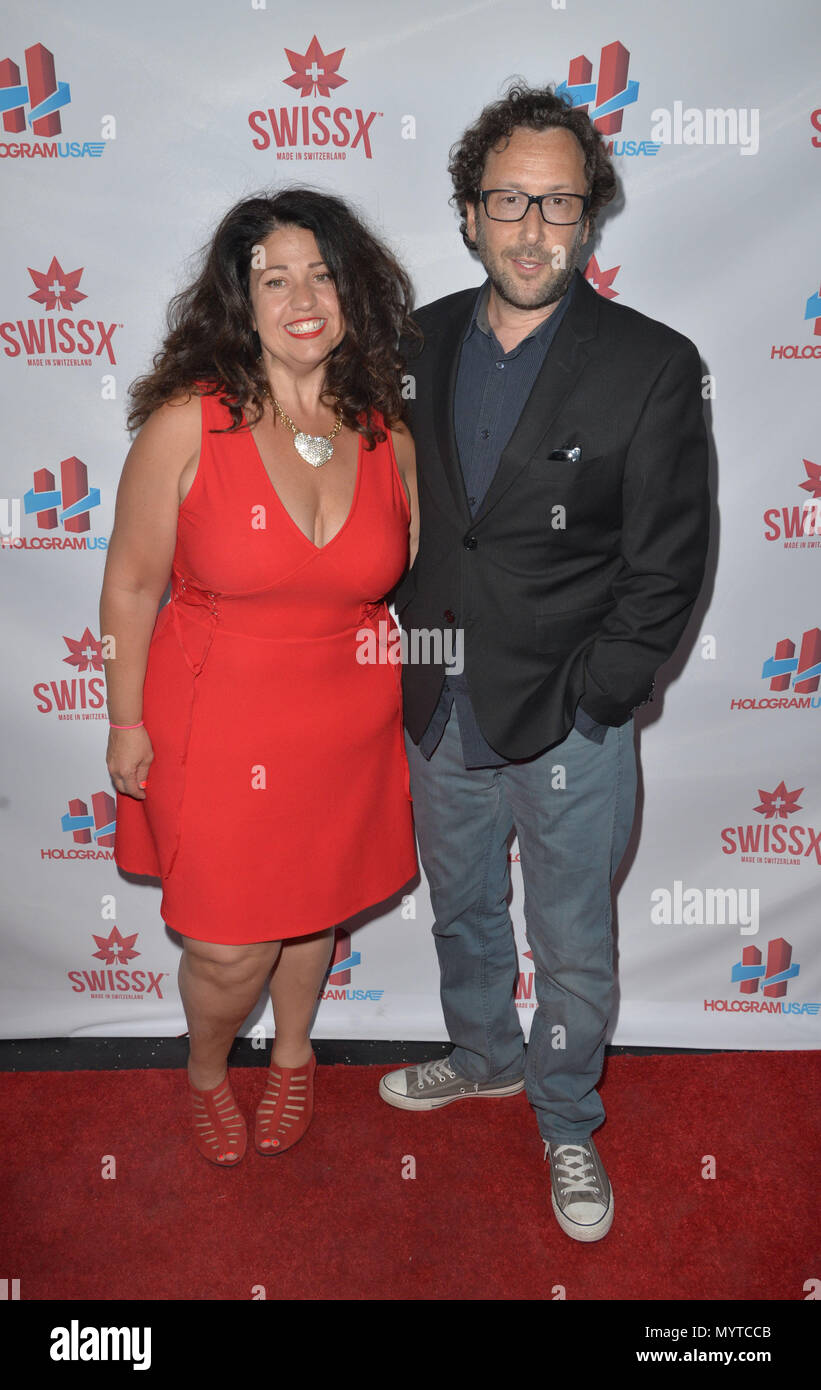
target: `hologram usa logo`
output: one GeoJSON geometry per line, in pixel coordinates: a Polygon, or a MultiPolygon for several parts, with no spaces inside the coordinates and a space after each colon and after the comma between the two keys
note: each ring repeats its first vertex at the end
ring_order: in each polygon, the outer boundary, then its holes
{"type": "Polygon", "coordinates": [[[799,694],[815,693],[818,689],[821,676],[821,628],[805,630],[802,636],[800,652],[797,657],[795,643],[789,638],[784,638],[776,643],[774,654],[763,663],[762,678],[769,678],[769,688],[773,691],[788,691],[792,680],[794,691],[799,694]]]}
{"type": "MultiPolygon", "coordinates": [[[[343,105],[332,108],[328,105],[305,103],[297,105],[272,107],[250,111],[247,121],[255,135],[251,146],[260,151],[275,147],[277,160],[345,160],[348,150],[360,149],[369,160],[373,157],[371,142],[373,122],[384,113],[343,105]]],[[[338,71],[346,51],[343,47],[325,54],[315,34],[304,53],[286,48],[284,52],[292,71],[280,80],[303,98],[330,98],[349,80],[338,71]]]]}
{"type": "Polygon", "coordinates": [[[3,114],[2,121],[4,131],[8,133],[24,133],[27,125],[25,106],[29,105],[28,124],[36,136],[53,136],[62,132],[59,110],[71,101],[69,84],[56,79],[54,55],[39,42],[25,50],[26,84],[22,84],[20,68],[11,58],[0,60],[0,110],[3,114]]]}
{"type": "Polygon", "coordinates": [[[351,950],[351,941],[350,934],[338,927],[335,934],[334,950],[329,973],[329,980],[338,986],[350,984],[351,968],[361,963],[361,953],[351,950]]]}
{"type": "Polygon", "coordinates": [[[0,158],[44,158],[48,159],[88,157],[100,158],[105,148],[105,141],[55,141],[52,137],[62,134],[61,112],[71,101],[70,85],[57,79],[54,54],[41,43],[36,43],[25,50],[26,81],[22,81],[21,68],[10,56],[0,60],[0,109],[3,135],[25,136],[31,133],[34,140],[0,141],[0,158]]]}
{"type": "Polygon", "coordinates": [[[818,688],[821,683],[821,629],[816,627],[802,632],[799,648],[791,636],[783,636],[775,642],[773,654],[766,659],[760,669],[760,678],[768,682],[769,694],[755,697],[733,697],[730,701],[730,710],[816,710],[821,708],[821,695],[818,688]]]}
{"type": "Polygon", "coordinates": [[[40,847],[40,860],[57,861],[83,861],[112,860],[115,842],[116,818],[116,800],[109,792],[101,790],[88,797],[72,797],[65,803],[69,809],[60,817],[60,825],[64,838],[60,846],[40,847]]]}
{"type": "Polygon", "coordinates": [[[815,292],[808,299],[805,307],[804,320],[813,321],[813,332],[815,336],[821,336],[821,293],[815,292]]]}
{"type": "MultiPolygon", "coordinates": [[[[60,460],[60,487],[56,482],[55,473],[45,466],[32,472],[33,486],[22,496],[23,515],[34,518],[37,530],[33,536],[23,536],[15,523],[8,533],[4,524],[0,529],[0,550],[76,550],[84,552],[107,549],[108,537],[90,534],[90,513],[101,504],[100,489],[89,485],[87,465],[79,458],[73,455],[60,460]]],[[[12,498],[13,511],[18,512],[20,499],[12,498]]]]}
{"type": "Polygon", "coordinates": [[[114,837],[116,826],[116,802],[110,794],[104,791],[100,791],[91,795],[92,811],[89,815],[88,803],[81,798],[71,798],[68,803],[68,812],[61,817],[61,828],[64,833],[70,833],[75,843],[79,845],[89,845],[92,841],[103,848],[114,849],[114,837]]]}
{"type": "Polygon", "coordinates": [[[767,957],[764,965],[762,950],[753,944],[742,948],[741,959],[733,964],[730,976],[731,982],[738,985],[740,997],[729,999],[704,999],[704,1011],[723,1013],[752,1013],[778,1016],[789,1015],[817,1015],[821,1007],[821,1003],[789,1001],[785,999],[789,982],[799,977],[800,965],[792,963],[792,945],[782,937],[767,942],[767,957]]]}
{"type": "Polygon", "coordinates": [[[815,290],[806,300],[803,317],[805,323],[812,323],[812,335],[815,339],[815,343],[795,344],[772,344],[770,355],[771,359],[792,360],[821,359],[821,344],[818,340],[821,336],[821,292],[815,290]]]}
{"type": "Polygon", "coordinates": [[[384,993],[383,989],[357,989],[344,988],[350,984],[351,969],[361,964],[361,952],[352,950],[350,934],[342,928],[336,928],[334,950],[325,985],[320,994],[320,999],[367,1001],[379,1001],[384,993]]]}
{"type": "MultiPolygon", "coordinates": [[[[604,136],[616,135],[621,132],[625,108],[635,103],[638,99],[639,83],[627,78],[630,54],[624,45],[616,41],[601,48],[597,81],[593,81],[593,64],[584,54],[571,59],[567,80],[555,87],[556,95],[569,98],[573,106],[587,113],[596,129],[604,136]]],[[[607,144],[609,154],[619,156],[656,156],[662,142],[649,140],[611,140],[607,144]]]]}
{"type": "Polygon", "coordinates": [[[60,461],[61,488],[56,490],[54,473],[45,467],[33,472],[33,487],[24,494],[24,510],[27,515],[34,515],[38,529],[53,530],[62,524],[66,532],[85,533],[90,530],[90,510],[100,505],[101,498],[99,488],[89,486],[87,466],[75,455],[60,461]]]}
{"type": "Polygon", "coordinates": [[[768,943],[766,968],[762,963],[762,952],[754,945],[743,948],[741,961],[733,966],[731,979],[733,983],[739,983],[741,994],[750,995],[757,993],[760,982],[764,996],[776,998],[785,997],[787,990],[787,982],[799,975],[799,964],[791,965],[792,947],[785,939],[779,938],[768,943]]]}
{"type": "Polygon", "coordinates": [[[603,136],[621,132],[624,108],[638,99],[639,82],[627,80],[630,53],[619,41],[601,48],[598,81],[592,82],[593,65],[586,56],[580,55],[571,60],[568,78],[556,88],[556,95],[568,95],[574,107],[586,112],[596,128],[603,136]]]}

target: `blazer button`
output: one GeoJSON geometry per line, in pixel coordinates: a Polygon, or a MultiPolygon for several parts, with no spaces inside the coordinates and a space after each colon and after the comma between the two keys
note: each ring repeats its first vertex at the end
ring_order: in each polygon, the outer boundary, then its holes
{"type": "Polygon", "coordinates": [[[445,610],[443,615],[447,622],[451,623],[455,622],[455,615],[451,609],[445,610]]]}
{"type": "Polygon", "coordinates": [[[463,544],[465,549],[470,550],[475,550],[478,546],[478,541],[476,537],[472,535],[464,537],[463,544]]]}

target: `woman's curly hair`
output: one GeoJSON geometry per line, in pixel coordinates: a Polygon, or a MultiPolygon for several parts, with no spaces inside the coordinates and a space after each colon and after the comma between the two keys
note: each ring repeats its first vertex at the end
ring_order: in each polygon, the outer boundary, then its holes
{"type": "Polygon", "coordinates": [[[476,121],[451,149],[449,168],[455,191],[451,201],[455,203],[461,217],[460,230],[466,246],[473,251],[476,245],[467,235],[466,216],[467,204],[478,204],[486,160],[489,152],[508,140],[515,128],[522,127],[539,132],[553,128],[567,128],[577,139],[583,150],[585,175],[590,201],[587,213],[592,230],[597,212],[615,196],[616,176],[603,139],[585,112],[573,107],[569,98],[557,96],[552,88],[531,88],[519,78],[512,78],[502,99],[485,107],[476,121]]]}
{"type": "Polygon", "coordinates": [[[255,249],[278,227],[295,226],[311,230],[334,282],[346,328],[345,336],[328,358],[322,400],[331,405],[336,397],[344,425],[362,434],[368,449],[385,438],[372,413],[378,410],[389,427],[402,418],[400,335],[410,332],[411,284],[403,268],[343,200],[326,193],[299,187],[243,199],[224,216],[211,241],[201,252],[201,265],[196,280],[172,299],[167,312],[167,335],[149,373],[137,379],[130,388],[129,431],[139,428],[154,410],[179,393],[224,394],[232,417],[231,432],[243,426],[243,410],[250,426],[261,417],[267,387],[259,338],[253,327],[248,283],[255,249]]]}

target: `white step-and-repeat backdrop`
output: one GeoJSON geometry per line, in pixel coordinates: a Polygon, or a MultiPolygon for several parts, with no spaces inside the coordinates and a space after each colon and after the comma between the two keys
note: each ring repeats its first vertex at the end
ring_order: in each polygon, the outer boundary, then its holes
{"type": "MultiPolygon", "coordinates": [[[[127,387],[159,345],[165,307],[219,218],[240,197],[287,182],[308,183],[352,199],[410,269],[419,304],[482,280],[484,274],[460,242],[446,167],[449,146],[511,75],[568,86],[609,138],[624,195],[603,220],[586,273],[600,293],[666,322],[693,338],[704,357],[703,395],[717,453],[717,564],[683,648],[663,674],[662,697],[642,715],[643,815],[619,896],[620,1006],[612,1040],[623,1044],[775,1049],[818,1047],[821,956],[817,902],[821,875],[821,428],[821,85],[817,76],[821,18],[815,0],[698,0],[660,5],[613,0],[312,0],[301,7],[267,0],[151,0],[130,6],[83,0],[69,6],[32,0],[5,16],[0,33],[0,180],[4,213],[0,270],[0,358],[3,388],[0,565],[3,589],[2,708],[2,1035],[7,1036],[178,1034],[186,1028],[175,982],[181,943],[161,925],[158,886],[125,881],[112,861],[114,803],[104,759],[107,729],[97,604],[119,473],[129,441],[123,428],[127,387]]],[[[316,1037],[445,1038],[425,881],[401,902],[340,938],[314,1030],[316,1037]]],[[[518,1002],[526,1032],[535,1002],[514,844],[512,916],[522,959],[518,1002]]],[[[306,843],[304,873],[318,848],[306,843]]]]}

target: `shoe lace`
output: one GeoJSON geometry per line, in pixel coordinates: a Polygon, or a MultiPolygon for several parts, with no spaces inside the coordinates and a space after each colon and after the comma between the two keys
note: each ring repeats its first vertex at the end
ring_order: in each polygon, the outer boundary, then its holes
{"type": "Polygon", "coordinates": [[[440,1059],[417,1066],[417,1086],[433,1085],[439,1082],[455,1079],[456,1075],[446,1059],[440,1059]]]}
{"type": "MultiPolygon", "coordinates": [[[[601,1189],[597,1179],[590,1149],[585,1146],[565,1144],[554,1146],[554,1165],[558,1174],[558,1180],[564,1192],[580,1191],[590,1193],[600,1193],[601,1189]]],[[[545,1157],[548,1157],[549,1145],[545,1142],[545,1157]]]]}

